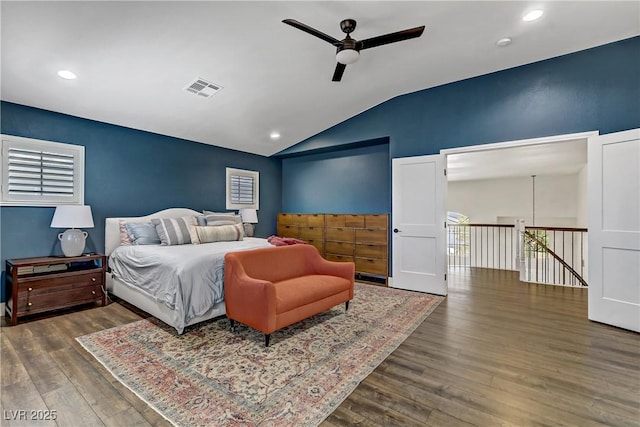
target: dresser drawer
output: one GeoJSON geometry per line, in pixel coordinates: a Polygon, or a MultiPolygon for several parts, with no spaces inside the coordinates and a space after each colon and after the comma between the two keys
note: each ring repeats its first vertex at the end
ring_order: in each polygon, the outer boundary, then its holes
{"type": "Polygon", "coordinates": [[[298,238],[299,236],[299,230],[298,226],[290,225],[286,225],[278,224],[277,229],[277,235],[281,237],[287,237],[298,238]]]}
{"type": "Polygon", "coordinates": [[[387,244],[388,232],[389,231],[381,229],[356,229],[355,231],[356,241],[366,243],[378,243],[387,244]]]}
{"type": "Polygon", "coordinates": [[[350,228],[332,228],[326,227],[326,240],[331,241],[340,241],[353,242],[354,238],[354,229],[350,228]]]}
{"type": "Polygon", "coordinates": [[[325,249],[328,254],[347,255],[353,255],[354,251],[354,244],[351,242],[343,242],[327,241],[325,249]]]}
{"type": "Polygon", "coordinates": [[[345,262],[353,262],[354,260],[353,256],[340,255],[332,254],[326,254],[324,258],[330,261],[345,262]]]}
{"type": "Polygon", "coordinates": [[[279,225],[290,225],[294,224],[295,220],[294,218],[294,214],[284,213],[279,213],[277,219],[278,226],[279,225]]]}
{"type": "Polygon", "coordinates": [[[310,227],[324,227],[325,223],[324,214],[307,214],[306,221],[306,225],[310,227]]]}
{"type": "Polygon", "coordinates": [[[388,216],[385,214],[376,215],[378,214],[369,214],[364,216],[365,218],[365,226],[363,227],[369,228],[373,228],[388,229],[388,216]]]}
{"type": "Polygon", "coordinates": [[[388,270],[388,259],[379,259],[363,258],[355,257],[355,268],[356,272],[376,274],[380,275],[387,276],[388,270]]]}
{"type": "Polygon", "coordinates": [[[323,240],[324,230],[322,227],[307,227],[305,228],[301,228],[299,233],[300,237],[299,238],[303,240],[323,240]]]}
{"type": "Polygon", "coordinates": [[[55,309],[67,308],[77,305],[98,301],[103,301],[103,291],[101,285],[90,285],[86,286],[80,286],[69,289],[54,288],[60,290],[45,292],[26,291],[19,293],[17,313],[19,316],[23,315],[43,312],[55,309]]]}
{"type": "Polygon", "coordinates": [[[345,215],[339,214],[325,214],[325,223],[326,227],[344,227],[345,225],[345,215]]]}
{"type": "Polygon", "coordinates": [[[363,228],[365,225],[365,219],[364,215],[351,214],[343,216],[345,217],[345,227],[363,228]]]}
{"type": "Polygon", "coordinates": [[[387,249],[386,245],[368,244],[357,244],[355,252],[356,257],[368,258],[387,259],[387,249]]]}
{"type": "Polygon", "coordinates": [[[94,269],[94,270],[78,272],[66,272],[55,274],[49,274],[45,276],[36,276],[19,279],[18,287],[18,294],[21,296],[23,292],[27,292],[34,294],[63,291],[74,287],[96,285],[103,286],[103,275],[101,269],[94,269]]]}

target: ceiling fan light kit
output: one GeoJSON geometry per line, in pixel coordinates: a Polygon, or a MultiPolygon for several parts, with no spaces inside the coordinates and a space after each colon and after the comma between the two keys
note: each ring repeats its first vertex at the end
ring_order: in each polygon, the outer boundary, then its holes
{"type": "Polygon", "coordinates": [[[410,39],[420,37],[426,27],[422,26],[383,35],[359,41],[350,37],[350,33],[354,31],[356,27],[356,21],[353,19],[346,19],[340,22],[340,28],[347,35],[343,40],[339,40],[316,29],[293,19],[285,19],[282,22],[321,39],[331,44],[336,47],[336,59],[337,63],[332,80],[336,82],[340,81],[347,65],[356,62],[359,58],[361,50],[410,39]]]}
{"type": "Polygon", "coordinates": [[[337,62],[346,65],[354,63],[359,59],[359,52],[354,49],[342,49],[337,52],[336,57],[337,62]]]}

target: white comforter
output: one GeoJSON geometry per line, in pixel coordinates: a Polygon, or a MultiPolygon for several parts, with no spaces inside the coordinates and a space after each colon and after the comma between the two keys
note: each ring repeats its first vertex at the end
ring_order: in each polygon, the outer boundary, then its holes
{"type": "Polygon", "coordinates": [[[239,251],[271,246],[266,239],[254,238],[246,238],[242,241],[209,243],[194,245],[162,246],[158,245],[128,246],[121,246],[115,249],[110,256],[109,265],[115,278],[128,285],[133,286],[157,301],[162,303],[176,312],[178,324],[173,326],[180,332],[192,318],[203,315],[214,305],[224,300],[224,255],[228,252],[239,251]]]}

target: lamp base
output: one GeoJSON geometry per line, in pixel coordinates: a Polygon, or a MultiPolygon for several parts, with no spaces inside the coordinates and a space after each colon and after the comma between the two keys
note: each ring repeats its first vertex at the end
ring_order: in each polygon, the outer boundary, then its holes
{"type": "Polygon", "coordinates": [[[243,223],[245,235],[248,237],[253,237],[254,235],[254,228],[253,224],[249,223],[243,223]]]}
{"type": "Polygon", "coordinates": [[[58,234],[58,237],[61,243],[61,247],[63,252],[66,257],[73,257],[81,255],[83,253],[85,246],[85,241],[88,233],[77,229],[69,229],[62,233],[58,234]]]}

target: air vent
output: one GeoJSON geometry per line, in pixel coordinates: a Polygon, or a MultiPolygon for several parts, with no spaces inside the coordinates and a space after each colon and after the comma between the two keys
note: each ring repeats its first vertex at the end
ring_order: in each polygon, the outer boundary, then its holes
{"type": "Polygon", "coordinates": [[[205,98],[209,98],[223,88],[218,85],[212,83],[200,78],[198,78],[187,85],[184,89],[189,92],[201,97],[205,98]]]}

